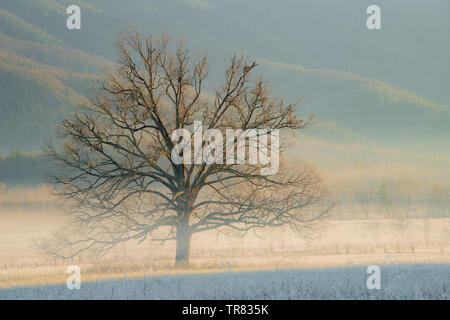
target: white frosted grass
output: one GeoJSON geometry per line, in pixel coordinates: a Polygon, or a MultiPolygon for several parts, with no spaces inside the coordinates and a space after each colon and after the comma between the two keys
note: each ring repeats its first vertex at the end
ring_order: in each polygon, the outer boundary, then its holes
{"type": "Polygon", "coordinates": [[[159,276],[134,279],[119,279],[88,282],[82,282],[80,290],[68,290],[65,284],[59,285],[20,287],[5,289],[0,289],[0,299],[194,299],[227,299],[232,300],[263,299],[450,299],[450,264],[419,264],[415,265],[391,265],[381,266],[381,290],[368,290],[366,286],[366,267],[347,267],[316,269],[302,269],[250,272],[231,272],[211,274],[197,274],[174,276],[159,276]]]}

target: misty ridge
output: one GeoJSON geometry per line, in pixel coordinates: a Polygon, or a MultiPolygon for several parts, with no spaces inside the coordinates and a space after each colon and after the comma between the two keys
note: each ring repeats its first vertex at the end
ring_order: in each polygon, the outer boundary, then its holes
{"type": "MultiPolygon", "coordinates": [[[[127,17],[131,15],[136,28],[157,34],[165,32],[178,38],[183,37],[187,45],[209,51],[214,63],[210,76],[214,84],[220,75],[219,68],[228,54],[242,49],[261,64],[261,73],[267,75],[274,93],[292,100],[300,98],[300,114],[314,113],[321,121],[304,133],[312,138],[329,141],[338,146],[343,145],[383,148],[439,157],[446,163],[449,148],[450,98],[443,86],[449,82],[448,56],[450,45],[445,39],[450,23],[444,17],[449,8],[445,1],[434,1],[430,6],[416,1],[406,8],[402,4],[384,1],[380,4],[390,13],[383,18],[383,24],[389,29],[382,33],[370,33],[364,26],[365,16],[356,14],[366,7],[368,2],[354,1],[338,4],[331,1],[301,1],[280,6],[268,2],[232,1],[226,4],[177,0],[167,1],[154,1],[150,4],[134,1],[126,6],[113,1],[82,2],[80,6],[85,16],[83,28],[74,32],[65,27],[67,1],[19,1],[3,3],[0,13],[0,63],[2,75],[2,117],[0,150],[6,167],[0,175],[0,181],[16,184],[37,184],[43,182],[42,165],[38,155],[17,162],[19,168],[12,168],[6,159],[13,159],[13,151],[38,153],[54,134],[55,122],[74,112],[105,67],[111,68],[117,60],[114,46],[118,32],[129,27],[127,17]],[[328,23],[318,26],[312,16],[322,16],[328,23]],[[428,57],[428,47],[436,53],[432,61],[413,57],[428,57]],[[406,30],[405,19],[415,21],[414,30],[406,30]],[[184,12],[175,18],[166,13],[180,9],[184,12]],[[271,23],[262,23],[255,19],[264,15],[271,23]],[[297,31],[277,36],[288,27],[297,31]],[[210,27],[197,34],[202,22],[210,27]],[[436,36],[424,38],[425,32],[431,32],[436,36]],[[243,21],[253,24],[255,28],[247,28],[243,21]],[[237,5],[246,9],[233,10],[237,5]],[[290,48],[283,52],[276,48],[290,48]],[[216,35],[223,37],[226,41],[219,40],[216,35]],[[415,52],[413,56],[405,52],[415,52]]],[[[364,163],[359,155],[351,158],[348,162],[364,163]]],[[[419,165],[405,156],[407,165],[419,165]]],[[[435,184],[446,184],[447,180],[443,179],[435,184]]],[[[316,163],[321,155],[309,161],[316,163]]],[[[448,166],[444,166],[441,172],[447,172],[448,166]]]]}
{"type": "Polygon", "coordinates": [[[293,101],[302,98],[301,110],[303,114],[314,113],[323,121],[336,121],[340,126],[384,147],[421,152],[448,154],[448,130],[450,97],[445,87],[449,80],[448,55],[450,48],[447,38],[449,23],[445,16],[449,9],[445,1],[433,1],[429,6],[417,1],[404,8],[403,4],[385,1],[381,3],[390,14],[382,18],[387,31],[371,32],[364,27],[365,15],[358,14],[368,5],[363,1],[348,1],[344,4],[327,1],[301,1],[280,6],[267,2],[257,4],[253,1],[220,3],[203,6],[184,0],[156,1],[146,5],[136,0],[126,6],[114,1],[97,1],[93,4],[80,3],[86,20],[81,30],[68,30],[65,26],[66,15],[66,1],[30,1],[20,0],[2,4],[0,15],[1,31],[0,58],[2,77],[2,142],[0,150],[3,154],[19,149],[26,152],[38,151],[52,136],[52,124],[74,111],[91,86],[90,81],[98,78],[105,66],[109,67],[117,61],[114,45],[118,32],[129,28],[127,17],[132,15],[135,28],[158,35],[164,32],[177,38],[184,38],[186,43],[197,50],[207,50],[214,62],[210,77],[215,84],[220,77],[220,68],[228,55],[239,50],[259,61],[275,93],[293,101]],[[328,23],[318,26],[315,22],[314,17],[321,17],[328,23]],[[415,21],[413,30],[406,27],[405,19],[415,21]],[[263,15],[268,21],[263,24],[256,19],[263,15]],[[172,16],[168,12],[177,12],[182,9],[183,14],[172,16]],[[428,31],[434,37],[423,37],[428,31]],[[255,27],[249,29],[243,21],[255,27]],[[31,94],[20,95],[25,90],[31,94]],[[287,27],[294,32],[285,32],[287,27]]]}

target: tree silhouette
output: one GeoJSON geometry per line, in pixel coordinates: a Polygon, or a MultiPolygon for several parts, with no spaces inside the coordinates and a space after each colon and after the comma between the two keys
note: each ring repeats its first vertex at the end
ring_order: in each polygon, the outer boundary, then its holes
{"type": "MultiPolygon", "coordinates": [[[[288,226],[301,235],[316,221],[328,213],[330,208],[325,203],[328,193],[314,169],[306,165],[291,169],[285,158],[281,157],[279,173],[271,175],[261,174],[261,164],[251,163],[248,155],[243,159],[218,163],[188,163],[175,161],[172,152],[176,144],[172,139],[172,133],[177,129],[192,128],[196,120],[201,121],[205,129],[216,129],[225,134],[227,129],[257,130],[264,129],[269,134],[279,130],[284,134],[303,129],[312,124],[312,118],[298,118],[295,114],[296,105],[286,105],[281,101],[270,99],[267,85],[263,79],[250,77],[257,65],[235,54],[226,69],[224,83],[210,95],[203,91],[208,73],[208,61],[205,55],[195,54],[184,48],[182,42],[174,48],[166,36],[159,38],[145,37],[134,31],[120,37],[117,44],[120,55],[118,68],[108,72],[93,92],[89,104],[85,106],[73,117],[62,122],[59,130],[61,143],[46,147],[46,154],[64,170],[55,170],[50,179],[59,194],[70,205],[71,229],[37,245],[56,257],[72,257],[87,250],[97,253],[106,252],[118,243],[133,239],[143,241],[147,238],[162,241],[176,239],[176,264],[188,264],[191,235],[211,229],[244,231],[269,226],[288,226]]],[[[205,153],[209,143],[202,141],[200,154],[205,153]]],[[[237,135],[232,141],[233,148],[239,148],[237,135]]],[[[279,151],[282,156],[286,148],[286,144],[280,144],[279,151]]],[[[248,140],[243,147],[252,148],[248,140]]]]}

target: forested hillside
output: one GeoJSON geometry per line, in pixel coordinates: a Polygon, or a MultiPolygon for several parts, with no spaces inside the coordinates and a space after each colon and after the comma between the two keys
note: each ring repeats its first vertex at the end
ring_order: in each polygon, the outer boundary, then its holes
{"type": "Polygon", "coordinates": [[[365,9],[370,1],[284,1],[283,7],[266,0],[228,1],[197,0],[111,1],[103,0],[75,1],[82,9],[82,30],[70,30],[66,29],[66,8],[74,1],[62,0],[16,0],[0,2],[0,110],[2,114],[0,121],[0,153],[6,154],[14,150],[37,151],[52,138],[56,122],[74,111],[106,67],[111,67],[116,59],[114,44],[117,34],[132,25],[145,33],[159,35],[166,31],[173,39],[184,38],[187,46],[202,51],[208,50],[211,65],[210,90],[221,79],[224,62],[229,54],[239,51],[261,63],[260,72],[270,81],[274,92],[283,96],[289,101],[302,100],[302,113],[315,113],[325,123],[335,123],[341,130],[330,135],[320,129],[328,126],[317,127],[309,134],[320,137],[330,136],[335,143],[348,143],[348,138],[342,132],[350,132],[360,137],[359,141],[369,141],[384,147],[437,154],[450,154],[450,92],[447,87],[450,82],[449,58],[450,2],[443,0],[432,0],[428,3],[412,0],[407,8],[393,1],[379,0],[384,10],[382,31],[370,33],[365,26],[365,9]]]}

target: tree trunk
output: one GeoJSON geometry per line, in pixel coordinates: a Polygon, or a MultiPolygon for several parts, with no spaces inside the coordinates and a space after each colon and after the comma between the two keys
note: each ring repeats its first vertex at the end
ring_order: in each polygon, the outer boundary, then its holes
{"type": "Polygon", "coordinates": [[[192,234],[188,226],[183,224],[177,227],[176,234],[176,258],[175,267],[189,266],[189,258],[190,246],[191,238],[192,234]]]}

